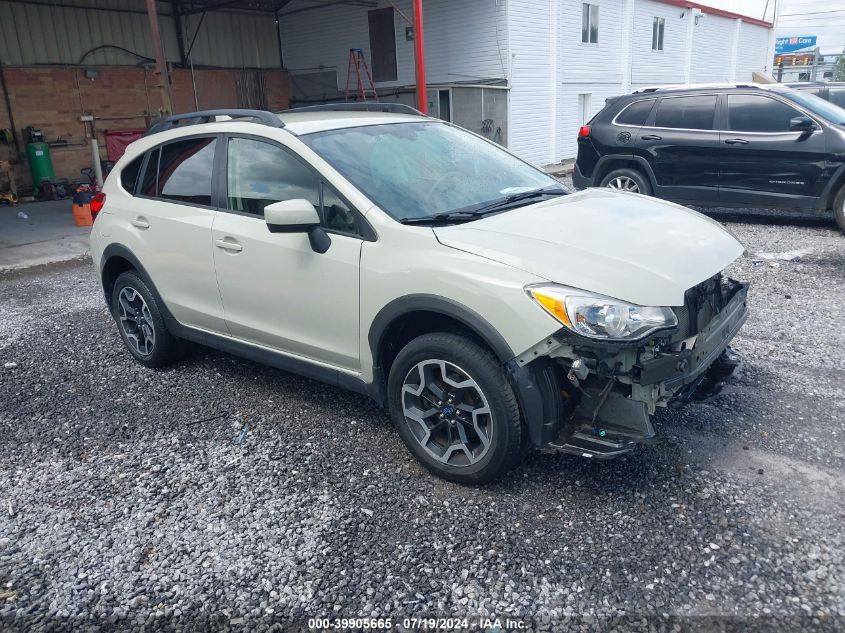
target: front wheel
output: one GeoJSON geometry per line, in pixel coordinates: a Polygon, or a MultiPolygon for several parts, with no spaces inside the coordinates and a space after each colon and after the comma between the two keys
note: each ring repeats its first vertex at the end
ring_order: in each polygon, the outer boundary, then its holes
{"type": "Polygon", "coordinates": [[[841,231],[845,234],[845,186],[843,186],[838,193],[834,201],[833,210],[835,219],[841,231]]]}
{"type": "Polygon", "coordinates": [[[409,343],[400,351],[391,368],[388,384],[390,412],[404,442],[417,459],[433,473],[447,480],[465,484],[479,484],[495,479],[516,465],[521,460],[521,448],[524,442],[522,422],[516,397],[500,363],[490,352],[466,337],[445,333],[434,333],[420,336],[409,343]]]}
{"type": "Polygon", "coordinates": [[[611,189],[646,195],[651,195],[651,188],[649,183],[642,173],[636,170],[627,168],[612,170],[601,181],[600,186],[611,189]]]}

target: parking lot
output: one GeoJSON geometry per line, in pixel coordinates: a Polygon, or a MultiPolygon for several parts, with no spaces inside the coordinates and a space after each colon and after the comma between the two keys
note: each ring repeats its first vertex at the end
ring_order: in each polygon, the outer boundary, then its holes
{"type": "MultiPolygon", "coordinates": [[[[841,630],[845,599],[843,477],[845,470],[845,371],[842,308],[845,303],[845,240],[830,222],[729,223],[749,251],[729,272],[752,283],[751,316],[734,344],[746,361],[718,398],[708,404],[658,412],[658,441],[616,461],[592,463],[575,457],[537,453],[498,483],[479,488],[462,487],[431,477],[411,458],[384,414],[363,397],[215,352],[196,348],[183,364],[160,372],[146,369],[130,359],[106,310],[90,259],[0,274],[0,489],[0,614],[8,626],[37,629],[113,623],[120,629],[154,624],[201,629],[208,626],[308,628],[308,618],[378,616],[401,618],[416,616],[511,616],[538,630],[558,630],[563,622],[629,622],[635,629],[646,612],[657,629],[665,616],[725,616],[752,628],[841,630]]],[[[686,620],[710,630],[713,618],[686,620]]]]}

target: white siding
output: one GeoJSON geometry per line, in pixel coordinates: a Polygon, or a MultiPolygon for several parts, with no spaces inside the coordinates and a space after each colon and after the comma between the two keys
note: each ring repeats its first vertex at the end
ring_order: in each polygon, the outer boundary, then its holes
{"type": "Polygon", "coordinates": [[[771,61],[768,56],[768,45],[771,29],[758,25],[741,22],[737,52],[735,77],[737,81],[752,81],[752,72],[762,72],[770,67],[771,61]]]}
{"type": "Polygon", "coordinates": [[[524,159],[533,163],[544,164],[552,161],[549,112],[554,93],[551,72],[551,52],[550,5],[557,4],[552,0],[509,0],[508,11],[508,45],[511,58],[511,83],[509,111],[509,148],[524,159]]]}
{"type": "Polygon", "coordinates": [[[582,10],[582,2],[574,0],[563,0],[560,4],[560,35],[558,43],[560,78],[564,83],[588,83],[621,84],[623,80],[623,71],[619,61],[622,51],[623,30],[626,26],[623,21],[623,2],[619,0],[590,0],[590,4],[599,5],[599,27],[597,44],[586,44],[581,42],[582,10]]]}
{"type": "Polygon", "coordinates": [[[694,26],[693,46],[691,64],[691,81],[695,83],[710,82],[727,82],[732,81],[735,70],[730,56],[735,25],[735,20],[729,18],[713,15],[707,15],[699,19],[699,23],[694,26]]]}
{"type": "MultiPolygon", "coordinates": [[[[504,79],[507,75],[507,59],[505,18],[506,0],[469,0],[458,2],[446,0],[426,0],[424,7],[427,82],[433,84],[504,79]]],[[[368,8],[343,4],[296,12],[305,5],[291,3],[281,14],[281,36],[285,65],[292,74],[336,69],[339,90],[346,85],[349,48],[362,48],[370,66],[368,8]]],[[[397,56],[397,81],[376,84],[381,87],[412,85],[415,81],[414,52],[413,42],[406,40],[405,31],[408,24],[397,10],[394,19],[397,56]]],[[[411,0],[398,0],[394,3],[405,15],[412,16],[411,0]]],[[[389,7],[390,3],[380,0],[377,7],[389,7]]]]}
{"type": "Polygon", "coordinates": [[[664,83],[683,83],[685,79],[685,57],[689,24],[691,18],[689,10],[683,8],[647,0],[638,0],[635,4],[635,11],[633,28],[631,81],[632,85],[650,85],[664,83]],[[652,29],[655,16],[665,19],[663,51],[652,50],[652,29]]]}

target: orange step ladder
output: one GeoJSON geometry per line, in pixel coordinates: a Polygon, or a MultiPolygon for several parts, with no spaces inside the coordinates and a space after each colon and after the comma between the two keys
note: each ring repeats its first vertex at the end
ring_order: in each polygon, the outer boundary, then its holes
{"type": "Polygon", "coordinates": [[[349,102],[350,94],[350,85],[354,71],[357,88],[356,100],[363,101],[368,101],[368,92],[371,92],[372,100],[378,101],[378,97],[372,76],[361,48],[350,48],[346,84],[344,94],[345,100],[349,102]],[[365,83],[365,78],[369,88],[365,83]]]}

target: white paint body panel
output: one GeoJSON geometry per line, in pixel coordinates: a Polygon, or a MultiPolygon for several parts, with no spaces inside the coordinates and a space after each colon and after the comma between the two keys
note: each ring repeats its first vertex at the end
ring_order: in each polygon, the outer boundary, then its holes
{"type": "Polygon", "coordinates": [[[665,306],[683,306],[685,290],[717,273],[743,253],[743,246],[717,222],[682,206],[635,194],[598,189],[590,189],[576,194],[532,205],[465,224],[434,229],[441,243],[526,271],[553,282],[594,292],[640,305],[665,306]]]}

